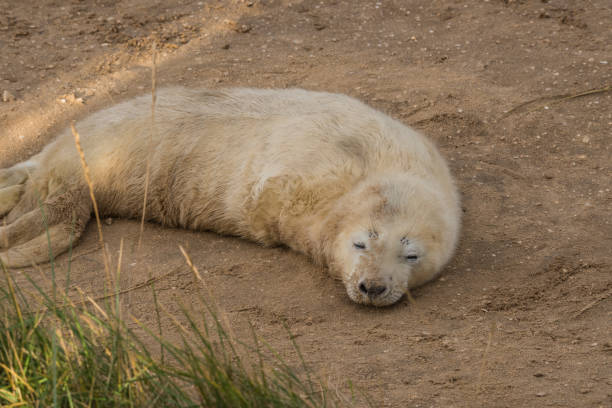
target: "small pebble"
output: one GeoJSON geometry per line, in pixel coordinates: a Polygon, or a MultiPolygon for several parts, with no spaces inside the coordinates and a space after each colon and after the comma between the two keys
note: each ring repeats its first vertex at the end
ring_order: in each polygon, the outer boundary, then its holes
{"type": "Polygon", "coordinates": [[[539,397],[543,397],[547,395],[547,393],[545,392],[540,392],[536,393],[536,396],[539,397]]]}
{"type": "Polygon", "coordinates": [[[16,100],[15,96],[7,90],[4,90],[2,94],[2,101],[5,102],[12,102],[16,100]]]}
{"type": "Polygon", "coordinates": [[[59,103],[66,104],[82,104],[84,103],[84,99],[82,97],[78,97],[73,93],[72,93],[60,96],[57,100],[59,103]]]}
{"type": "Polygon", "coordinates": [[[239,26],[234,30],[240,33],[248,33],[253,28],[249,25],[247,24],[243,24],[239,26]]]}

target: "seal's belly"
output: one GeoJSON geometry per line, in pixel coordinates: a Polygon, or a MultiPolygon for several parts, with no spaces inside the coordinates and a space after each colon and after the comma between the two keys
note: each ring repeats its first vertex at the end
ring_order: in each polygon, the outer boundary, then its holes
{"type": "Polygon", "coordinates": [[[185,116],[183,120],[196,126],[166,128],[164,123],[176,123],[176,118],[164,118],[163,111],[158,119],[160,124],[151,135],[148,131],[121,137],[117,136],[102,145],[98,144],[91,164],[96,193],[102,211],[106,214],[130,218],[141,218],[145,193],[147,197],[146,218],[164,225],[199,230],[212,230],[226,234],[245,235],[244,202],[263,165],[261,159],[265,149],[263,138],[254,137],[262,133],[262,129],[270,126],[270,121],[244,118],[223,121],[185,116]],[[123,145],[122,139],[129,139],[131,143],[123,145]],[[245,133],[254,135],[245,138],[245,133]]]}

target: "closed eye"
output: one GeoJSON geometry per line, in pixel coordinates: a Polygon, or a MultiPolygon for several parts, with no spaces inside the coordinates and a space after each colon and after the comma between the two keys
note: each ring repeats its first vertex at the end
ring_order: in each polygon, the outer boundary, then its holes
{"type": "Polygon", "coordinates": [[[353,245],[356,249],[360,249],[361,250],[365,249],[365,244],[362,242],[355,242],[357,243],[353,243],[353,245]]]}
{"type": "Polygon", "coordinates": [[[411,262],[414,262],[418,260],[418,256],[416,255],[407,255],[402,257],[404,258],[404,259],[411,262]]]}

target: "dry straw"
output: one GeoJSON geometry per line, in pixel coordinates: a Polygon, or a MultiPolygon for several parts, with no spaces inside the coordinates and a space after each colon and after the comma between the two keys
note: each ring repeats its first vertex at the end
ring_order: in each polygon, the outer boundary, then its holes
{"type": "Polygon", "coordinates": [[[100,245],[102,250],[105,270],[105,272],[110,281],[111,276],[110,273],[110,267],[105,245],[99,211],[94,192],[94,186],[90,174],[90,170],[87,164],[83,150],[80,141],[80,136],[76,128],[73,120],[71,123],[71,130],[75,140],[75,144],[79,154],[84,174],[85,179],[89,189],[90,197],[92,201],[94,212],[96,219],[100,245]]]}
{"type": "Polygon", "coordinates": [[[493,320],[491,323],[486,347],[483,354],[481,365],[479,371],[478,378],[476,386],[476,391],[477,395],[480,395],[482,391],[482,383],[484,372],[485,372],[488,360],[488,357],[493,337],[496,328],[496,324],[493,320]]]}
{"type": "Polygon", "coordinates": [[[573,93],[562,94],[550,96],[540,97],[524,102],[514,107],[502,115],[501,119],[504,119],[513,114],[522,112],[529,113],[545,107],[547,105],[551,105],[560,103],[569,100],[592,95],[605,93],[612,91],[612,85],[608,85],[601,88],[594,89],[573,93]],[[529,109],[526,109],[533,105],[537,105],[529,109]]]}
{"type": "Polygon", "coordinates": [[[146,217],[146,211],[150,178],[150,169],[152,156],[153,144],[156,129],[155,118],[156,92],[156,59],[157,55],[156,48],[156,42],[153,42],[152,49],[152,82],[151,121],[151,127],[149,135],[148,152],[147,157],[145,177],[145,187],[143,201],[143,207],[140,228],[138,243],[138,249],[142,248],[141,247],[144,228],[144,224],[146,217]]]}

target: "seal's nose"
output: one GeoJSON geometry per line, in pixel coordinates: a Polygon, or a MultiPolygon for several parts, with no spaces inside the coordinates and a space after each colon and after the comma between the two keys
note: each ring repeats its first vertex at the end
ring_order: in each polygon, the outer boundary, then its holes
{"type": "Polygon", "coordinates": [[[386,285],[382,282],[378,280],[374,280],[364,279],[359,284],[359,290],[364,294],[371,298],[375,298],[379,296],[387,290],[386,285]]]}

